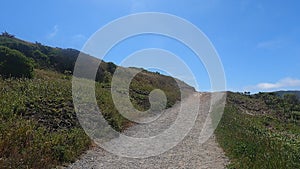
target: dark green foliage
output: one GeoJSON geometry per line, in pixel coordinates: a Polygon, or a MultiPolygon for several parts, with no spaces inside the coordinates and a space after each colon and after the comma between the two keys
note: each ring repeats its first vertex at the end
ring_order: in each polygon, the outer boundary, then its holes
{"type": "Polygon", "coordinates": [[[110,62],[107,62],[107,66],[106,70],[110,73],[113,74],[115,71],[117,67],[114,63],[110,62]]]}
{"type": "Polygon", "coordinates": [[[19,78],[21,77],[32,78],[33,76],[33,66],[32,62],[21,53],[19,51],[13,50],[3,46],[0,46],[0,74],[4,77],[6,78],[11,77],[15,77],[19,78]]]}
{"type": "Polygon", "coordinates": [[[32,57],[35,61],[37,64],[37,66],[35,67],[42,68],[46,68],[50,63],[50,61],[47,55],[46,55],[39,50],[36,50],[32,52],[32,57]]]}
{"type": "Polygon", "coordinates": [[[297,95],[293,94],[285,94],[283,97],[283,101],[284,99],[286,103],[292,105],[290,106],[295,106],[299,103],[299,99],[298,99],[297,95]]]}
{"type": "Polygon", "coordinates": [[[79,54],[79,51],[72,49],[51,48],[50,48],[49,52],[48,50],[48,54],[50,61],[50,65],[49,67],[53,68],[53,69],[62,73],[66,71],[70,71],[73,72],[74,66],[77,58],[79,54]]]}
{"type": "Polygon", "coordinates": [[[8,47],[17,50],[22,53],[27,57],[32,58],[36,63],[36,68],[46,68],[58,71],[62,73],[67,70],[68,71],[73,71],[74,64],[76,60],[79,53],[79,51],[71,49],[66,49],[54,48],[42,45],[42,44],[37,42],[35,43],[26,42],[16,38],[9,38],[1,35],[0,40],[0,45],[8,47]]]}

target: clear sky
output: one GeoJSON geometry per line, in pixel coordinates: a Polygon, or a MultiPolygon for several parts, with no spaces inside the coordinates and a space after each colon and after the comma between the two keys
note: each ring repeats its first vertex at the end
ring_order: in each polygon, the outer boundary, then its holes
{"type": "MultiPolygon", "coordinates": [[[[140,12],[160,12],[169,13],[183,18],[194,24],[208,36],[218,52],[224,67],[227,80],[227,89],[235,91],[268,91],[284,89],[300,89],[300,1],[294,0],[281,1],[275,0],[271,1],[247,0],[135,0],[30,0],[23,1],[18,0],[1,1],[0,14],[1,18],[0,31],[6,31],[22,39],[33,42],[37,41],[47,45],[56,47],[81,49],[90,36],[103,26],[116,19],[123,16],[140,12]]],[[[200,90],[210,90],[209,82],[205,69],[186,57],[193,54],[181,44],[159,36],[144,36],[131,39],[119,45],[106,56],[104,60],[120,63],[123,58],[137,50],[145,48],[162,48],[179,55],[197,75],[200,90]]]]}

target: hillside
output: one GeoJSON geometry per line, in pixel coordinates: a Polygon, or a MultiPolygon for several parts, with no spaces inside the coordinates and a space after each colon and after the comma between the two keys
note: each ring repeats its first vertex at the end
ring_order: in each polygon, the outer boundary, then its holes
{"type": "Polygon", "coordinates": [[[278,91],[274,93],[277,93],[275,94],[282,97],[286,94],[295,94],[300,100],[300,91],[278,91]]]}
{"type": "Polygon", "coordinates": [[[252,95],[248,95],[237,93],[228,92],[227,99],[227,103],[224,114],[215,133],[218,141],[230,159],[232,163],[227,167],[236,169],[241,168],[265,168],[292,169],[300,167],[300,100],[295,97],[295,95],[291,95],[291,92],[287,92],[282,96],[278,96],[278,92],[264,93],[260,93],[252,95]]]}
{"type": "MultiPolygon", "coordinates": [[[[72,49],[67,49],[55,48],[43,45],[39,43],[33,43],[18,39],[8,34],[2,34],[0,37],[0,45],[9,48],[10,53],[15,53],[26,57],[33,65],[33,77],[28,78],[4,77],[0,78],[0,168],[49,168],[73,161],[93,144],[87,137],[79,124],[74,109],[72,97],[71,83],[73,68],[78,55],[79,51],[72,49]]],[[[148,95],[154,89],[160,89],[165,92],[167,99],[167,108],[171,107],[178,101],[180,101],[180,91],[175,80],[171,77],[143,70],[131,81],[129,93],[133,104],[138,110],[146,110],[150,107],[148,95]]],[[[102,113],[110,125],[116,130],[121,131],[125,128],[134,124],[119,114],[113,103],[110,92],[110,83],[113,74],[117,66],[110,62],[102,61],[98,70],[96,78],[96,96],[98,105],[102,113]]],[[[194,89],[183,82],[179,81],[180,85],[184,87],[186,92],[193,92],[194,89]]],[[[14,70],[18,70],[16,65],[6,65],[14,70]]],[[[97,59],[87,55],[87,58],[91,61],[97,59]]],[[[5,54],[3,58],[11,56],[9,54],[5,54]]],[[[6,64],[5,60],[0,65],[6,64]]]]}
{"type": "MultiPolygon", "coordinates": [[[[35,69],[39,69],[50,70],[62,73],[66,75],[72,75],[75,63],[80,51],[73,49],[69,49],[55,48],[43,45],[37,42],[33,43],[18,39],[11,35],[5,32],[0,37],[0,46],[4,46],[18,51],[22,53],[27,57],[33,61],[35,69]]],[[[138,95],[148,95],[152,89],[157,88],[162,89],[167,94],[168,100],[167,106],[169,107],[176,102],[176,101],[180,99],[180,95],[178,87],[176,81],[171,77],[147,71],[142,68],[142,72],[136,75],[132,82],[131,86],[133,86],[130,92],[133,98],[133,99],[138,97],[138,95]]],[[[96,77],[97,82],[109,84],[113,75],[113,74],[117,67],[114,63],[102,61],[97,72],[96,77]]],[[[147,104],[148,98],[140,96],[136,102],[143,103],[144,109],[148,108],[150,104],[147,104]]],[[[181,87],[189,91],[193,91],[196,90],[183,82],[177,79],[181,87]]],[[[96,58],[93,57],[86,54],[82,54],[86,56],[86,62],[90,64],[95,62],[96,58]]]]}
{"type": "MultiPolygon", "coordinates": [[[[46,46],[37,42],[33,43],[22,40],[8,34],[1,34],[0,39],[0,74],[4,69],[7,73],[0,78],[0,168],[50,168],[74,162],[78,157],[93,146],[92,142],[80,126],[74,108],[72,96],[72,85],[71,81],[75,62],[79,53],[79,50],[57,48],[46,46]],[[20,70],[21,64],[28,74],[18,74],[20,70]],[[14,60],[7,60],[9,56],[13,56],[14,60]],[[8,61],[13,64],[7,65],[8,61]]],[[[227,101],[224,114],[215,132],[216,138],[230,160],[229,168],[300,168],[300,104],[300,91],[279,91],[273,92],[252,94],[227,92],[227,101]]],[[[149,95],[153,89],[160,89],[165,92],[167,99],[167,109],[171,107],[181,100],[179,88],[176,80],[186,93],[195,92],[194,88],[177,79],[145,70],[141,68],[122,68],[122,70],[138,69],[142,71],[134,77],[130,85],[129,93],[132,104],[139,110],[146,110],[150,108],[149,95]]],[[[121,116],[114,105],[111,95],[111,82],[113,74],[118,66],[113,63],[102,61],[96,76],[95,91],[98,106],[107,121],[116,131],[139,128],[134,123],[121,116]]],[[[86,55],[87,62],[96,63],[96,58],[86,55]]],[[[201,154],[202,150],[190,147],[194,152],[201,154]]],[[[179,153],[166,157],[171,159],[179,153]]],[[[191,152],[185,150],[180,152],[189,153],[191,152]]],[[[189,139],[197,135],[193,134],[189,139]]],[[[204,114],[209,111],[205,109],[204,114]]],[[[171,113],[173,109],[168,109],[171,113]]],[[[136,163],[141,162],[137,159],[136,163]]],[[[161,123],[163,126],[167,123],[161,123]]],[[[216,148],[213,145],[212,150],[216,148]]],[[[180,159],[175,161],[179,163],[180,159]]]]}

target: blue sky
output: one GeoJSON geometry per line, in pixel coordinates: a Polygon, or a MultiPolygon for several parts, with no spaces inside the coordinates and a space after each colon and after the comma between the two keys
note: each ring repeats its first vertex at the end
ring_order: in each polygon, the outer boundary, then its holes
{"type": "MultiPolygon", "coordinates": [[[[60,47],[81,49],[90,36],[99,29],[113,20],[126,15],[141,12],[160,12],[169,13],[183,18],[194,24],[207,35],[215,47],[223,64],[226,76],[228,90],[239,91],[264,91],[300,89],[300,76],[299,72],[300,64],[300,1],[293,0],[281,1],[230,0],[226,1],[216,0],[119,0],[29,0],[23,1],[11,0],[2,2],[1,17],[0,31],[7,31],[25,40],[33,42],[37,41],[47,45],[60,47]]],[[[133,38],[115,47],[104,59],[118,63],[125,57],[137,50],[148,48],[160,48],[168,50],[180,56],[192,70],[196,74],[200,90],[210,90],[210,86],[206,71],[200,63],[195,63],[189,56],[194,54],[179,43],[166,38],[153,35],[133,38]]]]}

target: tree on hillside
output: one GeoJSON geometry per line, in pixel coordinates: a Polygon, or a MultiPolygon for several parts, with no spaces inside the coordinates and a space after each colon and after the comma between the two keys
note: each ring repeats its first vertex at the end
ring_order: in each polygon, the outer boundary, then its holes
{"type": "Polygon", "coordinates": [[[107,71],[111,73],[112,75],[115,71],[117,66],[113,63],[111,62],[107,62],[107,71]]]}
{"type": "Polygon", "coordinates": [[[0,75],[6,78],[11,77],[15,77],[19,78],[21,77],[32,78],[33,76],[33,65],[31,61],[20,52],[16,50],[13,50],[9,48],[2,46],[0,46],[0,75]]]}
{"type": "Polygon", "coordinates": [[[6,32],[2,32],[1,36],[7,37],[10,38],[14,38],[15,36],[11,34],[9,34],[9,33],[5,31],[6,32]]]}

